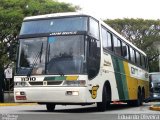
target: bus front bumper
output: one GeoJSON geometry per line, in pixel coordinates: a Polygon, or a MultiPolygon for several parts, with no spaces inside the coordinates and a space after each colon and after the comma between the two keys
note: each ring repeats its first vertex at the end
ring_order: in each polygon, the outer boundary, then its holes
{"type": "Polygon", "coordinates": [[[87,103],[87,87],[38,87],[24,87],[26,88],[22,87],[24,88],[14,88],[14,96],[15,102],[30,102],[45,103],[49,102],[56,103],[87,103]]]}

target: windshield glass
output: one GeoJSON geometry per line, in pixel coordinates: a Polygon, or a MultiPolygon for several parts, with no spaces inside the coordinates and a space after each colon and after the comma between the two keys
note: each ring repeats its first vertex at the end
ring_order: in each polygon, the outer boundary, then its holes
{"type": "Polygon", "coordinates": [[[32,38],[28,39],[21,39],[20,42],[19,60],[18,63],[18,71],[16,71],[20,74],[43,74],[45,70],[45,62],[46,50],[47,42],[47,38],[32,38]]]}
{"type": "Polygon", "coordinates": [[[21,39],[20,42],[19,55],[17,69],[17,74],[20,75],[32,75],[51,74],[61,75],[66,74],[82,74],[86,72],[85,67],[84,67],[86,63],[85,64],[84,49],[84,36],[82,35],[77,35],[73,36],[56,36],[39,38],[21,39]]]}
{"type": "Polygon", "coordinates": [[[48,46],[49,50],[48,57],[47,70],[47,74],[78,74],[83,73],[83,69],[82,68],[85,57],[84,59],[84,36],[80,35],[76,35],[78,36],[63,36],[49,37],[48,46]]]}
{"type": "Polygon", "coordinates": [[[27,21],[23,22],[22,27],[20,33],[20,35],[32,34],[45,33],[62,32],[66,32],[83,31],[87,31],[87,17],[74,17],[66,18],[68,17],[64,18],[65,17],[61,18],[57,18],[44,20],[37,20],[27,21]]]}
{"type": "Polygon", "coordinates": [[[151,75],[151,87],[154,93],[160,93],[160,74],[155,74],[151,75]]]}
{"type": "Polygon", "coordinates": [[[151,75],[151,80],[154,84],[155,83],[159,82],[160,84],[160,74],[155,74],[151,75]]]}

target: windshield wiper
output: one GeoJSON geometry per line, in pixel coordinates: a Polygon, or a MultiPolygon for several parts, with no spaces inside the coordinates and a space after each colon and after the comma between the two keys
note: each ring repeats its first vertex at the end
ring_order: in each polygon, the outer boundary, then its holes
{"type": "MultiPolygon", "coordinates": [[[[43,49],[43,42],[42,42],[40,51],[38,51],[35,55],[35,59],[33,60],[33,64],[27,75],[29,77],[30,76],[32,72],[34,67],[37,65],[37,62],[39,59],[41,64],[41,60],[43,49]]],[[[33,55],[33,57],[34,57],[34,56],[33,55]]]]}
{"type": "Polygon", "coordinates": [[[64,76],[65,75],[59,67],[56,67],[57,71],[60,76],[64,76]]]}
{"type": "MultiPolygon", "coordinates": [[[[56,65],[56,67],[55,68],[59,75],[64,76],[65,75],[60,68],[56,65]]],[[[57,58],[53,58],[47,63],[47,67],[50,62],[51,62],[55,64],[57,64],[55,62],[58,57],[57,58]]],[[[50,45],[49,43],[48,50],[48,61],[50,58],[50,45]]]]}

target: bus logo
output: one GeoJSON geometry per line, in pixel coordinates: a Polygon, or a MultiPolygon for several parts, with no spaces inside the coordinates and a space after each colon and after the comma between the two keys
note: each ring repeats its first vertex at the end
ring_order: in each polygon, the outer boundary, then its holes
{"type": "Polygon", "coordinates": [[[99,85],[95,85],[97,86],[93,86],[92,89],[91,91],[90,89],[91,96],[94,100],[97,96],[97,91],[99,87],[99,85]]]}

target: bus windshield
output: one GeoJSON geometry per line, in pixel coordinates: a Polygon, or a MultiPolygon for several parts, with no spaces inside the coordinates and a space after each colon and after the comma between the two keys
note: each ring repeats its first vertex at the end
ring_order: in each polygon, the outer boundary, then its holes
{"type": "Polygon", "coordinates": [[[18,64],[17,74],[24,75],[32,75],[51,74],[61,74],[59,75],[68,74],[82,74],[84,73],[85,63],[84,41],[84,36],[82,35],[77,35],[71,36],[73,35],[69,36],[53,36],[49,37],[37,38],[21,39],[20,42],[20,46],[18,64]]]}
{"type": "Polygon", "coordinates": [[[20,35],[34,34],[45,33],[62,32],[66,32],[83,31],[87,31],[87,17],[70,17],[66,18],[62,17],[64,18],[54,18],[38,20],[26,21],[23,22],[22,27],[20,33],[20,35]]]}
{"type": "Polygon", "coordinates": [[[154,93],[160,93],[160,74],[153,74],[149,76],[151,77],[150,78],[151,88],[154,93]]]}

